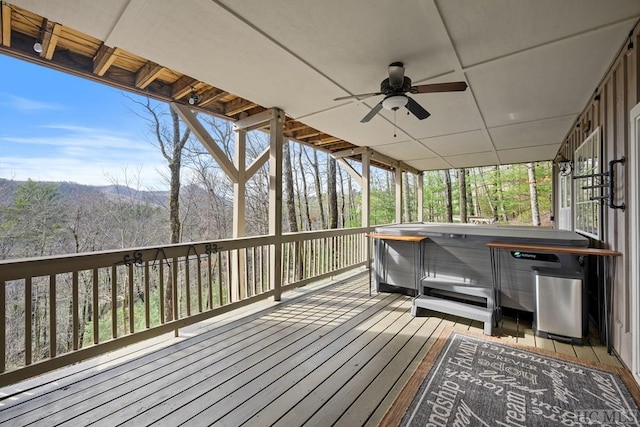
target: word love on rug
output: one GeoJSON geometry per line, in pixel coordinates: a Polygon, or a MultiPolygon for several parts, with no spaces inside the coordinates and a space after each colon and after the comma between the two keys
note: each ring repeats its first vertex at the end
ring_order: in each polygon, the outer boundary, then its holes
{"type": "Polygon", "coordinates": [[[640,414],[637,404],[637,387],[628,373],[623,370],[598,364],[587,365],[551,356],[535,350],[527,350],[498,343],[490,338],[478,337],[447,330],[445,337],[440,337],[400,394],[382,421],[382,425],[421,426],[530,426],[553,425],[577,426],[582,425],[638,425],[640,414]]]}

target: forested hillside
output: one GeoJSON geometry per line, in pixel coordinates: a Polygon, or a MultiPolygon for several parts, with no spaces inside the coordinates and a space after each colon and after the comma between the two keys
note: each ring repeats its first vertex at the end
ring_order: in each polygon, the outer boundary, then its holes
{"type": "MultiPolygon", "coordinates": [[[[111,185],[99,187],[70,183],[0,180],[0,259],[82,252],[231,237],[233,188],[232,183],[194,136],[176,118],[166,104],[132,102],[138,113],[149,125],[149,142],[158,148],[167,160],[166,188],[153,190],[141,188],[142,177],[124,166],[119,179],[111,179],[111,185]]],[[[551,200],[551,164],[546,163],[424,172],[424,220],[441,222],[456,221],[493,220],[504,223],[548,225],[551,200]],[[537,202],[532,205],[533,187],[537,202]]],[[[283,225],[284,231],[299,231],[358,226],[362,224],[360,187],[344,169],[326,154],[293,142],[285,143],[284,164],[284,204],[283,225]]],[[[268,234],[268,166],[264,165],[247,183],[246,208],[247,236],[268,234]]],[[[371,168],[371,225],[395,222],[395,176],[393,172],[371,168]]],[[[215,118],[200,116],[201,120],[221,148],[231,158],[234,151],[234,133],[231,124],[215,118]]],[[[417,184],[415,175],[404,173],[403,221],[416,221],[417,184]]],[[[247,165],[256,159],[268,145],[267,136],[257,130],[247,134],[247,165]]],[[[361,171],[360,163],[350,162],[354,170],[361,171]]]]}

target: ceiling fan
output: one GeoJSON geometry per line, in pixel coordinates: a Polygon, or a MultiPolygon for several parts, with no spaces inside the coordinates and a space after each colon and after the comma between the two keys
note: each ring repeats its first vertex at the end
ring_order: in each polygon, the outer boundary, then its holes
{"type": "Polygon", "coordinates": [[[369,121],[383,108],[393,111],[397,111],[401,107],[405,107],[420,120],[426,119],[431,114],[413,99],[407,95],[407,93],[416,94],[427,93],[444,92],[465,91],[467,88],[467,83],[463,81],[457,82],[452,82],[427,84],[412,86],[410,78],[404,75],[405,69],[402,62],[394,62],[389,65],[389,77],[383,80],[381,83],[379,92],[366,93],[335,98],[334,101],[346,100],[354,98],[360,100],[379,95],[385,95],[384,99],[374,106],[368,114],[363,117],[360,123],[365,123],[369,121]]]}

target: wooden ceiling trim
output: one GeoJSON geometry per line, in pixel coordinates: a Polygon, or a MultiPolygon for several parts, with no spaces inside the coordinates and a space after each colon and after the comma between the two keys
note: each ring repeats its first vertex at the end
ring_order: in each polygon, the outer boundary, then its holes
{"type": "Polygon", "coordinates": [[[6,4],[2,2],[0,11],[1,15],[0,26],[1,24],[0,39],[0,44],[6,47],[10,47],[11,43],[11,39],[12,13],[11,8],[6,4]]]}
{"type": "Polygon", "coordinates": [[[149,60],[136,74],[135,79],[135,86],[141,89],[143,89],[150,85],[158,76],[162,70],[163,67],[149,60]]]}
{"type": "MultiPolygon", "coordinates": [[[[186,105],[191,109],[234,121],[242,117],[260,113],[267,109],[252,102],[153,62],[117,47],[106,46],[102,41],[65,26],[52,22],[50,26],[44,18],[15,6],[2,3],[0,26],[0,50],[5,53],[22,59],[82,77],[165,102],[174,102],[186,105]],[[52,49],[49,60],[33,51],[33,43],[41,37],[41,32],[51,38],[49,44],[52,49]],[[188,105],[188,95],[192,89],[203,97],[197,105],[188,105]]],[[[339,150],[358,148],[356,145],[324,133],[287,116],[284,125],[284,133],[287,138],[328,153],[339,150]]],[[[386,169],[391,168],[383,162],[372,159],[370,164],[386,169]]]]}
{"type": "Polygon", "coordinates": [[[59,24],[51,21],[47,21],[43,28],[44,29],[42,37],[42,51],[40,56],[47,60],[51,60],[59,41],[62,28],[63,27],[59,24]]]}
{"type": "Polygon", "coordinates": [[[98,51],[93,59],[94,65],[93,69],[93,73],[99,76],[104,76],[108,69],[112,66],[116,59],[118,54],[119,49],[110,47],[104,44],[102,44],[98,50],[98,51]]]}

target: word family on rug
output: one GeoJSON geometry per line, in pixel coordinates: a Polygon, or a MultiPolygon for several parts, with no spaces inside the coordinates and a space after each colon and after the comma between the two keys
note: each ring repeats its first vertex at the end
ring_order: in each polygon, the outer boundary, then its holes
{"type": "Polygon", "coordinates": [[[541,350],[506,345],[491,337],[459,332],[447,328],[430,350],[383,419],[381,424],[388,426],[504,426],[512,427],[552,425],[575,426],[598,425],[639,425],[638,388],[628,372],[622,369],[591,362],[585,362],[541,350]]]}

